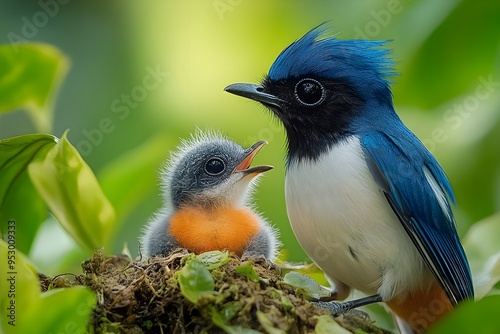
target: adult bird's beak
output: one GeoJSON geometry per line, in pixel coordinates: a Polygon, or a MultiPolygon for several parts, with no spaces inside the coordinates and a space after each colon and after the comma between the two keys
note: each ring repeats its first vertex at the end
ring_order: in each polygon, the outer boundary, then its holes
{"type": "Polygon", "coordinates": [[[247,98],[263,103],[267,105],[273,105],[279,107],[281,107],[285,101],[282,100],[275,96],[271,94],[265,93],[263,87],[259,85],[246,83],[234,83],[224,88],[224,90],[230,93],[247,98]]]}
{"type": "Polygon", "coordinates": [[[273,169],[273,167],[265,165],[261,166],[257,166],[250,168],[251,163],[256,155],[265,144],[267,144],[267,141],[259,141],[246,150],[244,159],[240,162],[233,172],[234,173],[238,172],[242,172],[246,175],[252,174],[256,175],[267,171],[273,169]]]}

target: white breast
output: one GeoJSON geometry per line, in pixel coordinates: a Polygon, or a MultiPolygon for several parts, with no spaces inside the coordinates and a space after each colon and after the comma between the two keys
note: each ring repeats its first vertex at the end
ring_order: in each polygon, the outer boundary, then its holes
{"type": "Polygon", "coordinates": [[[335,281],[369,294],[380,293],[384,300],[388,300],[406,290],[422,286],[422,282],[428,283],[432,279],[420,256],[369,172],[360,144],[359,138],[353,137],[338,144],[316,161],[304,161],[293,163],[289,167],[285,187],[288,216],[297,239],[309,257],[335,281]]]}

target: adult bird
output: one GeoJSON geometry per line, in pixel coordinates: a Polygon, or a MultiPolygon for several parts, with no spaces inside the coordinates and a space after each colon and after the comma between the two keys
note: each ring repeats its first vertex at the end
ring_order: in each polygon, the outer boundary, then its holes
{"type": "Polygon", "coordinates": [[[346,299],[352,287],[370,296],[358,300],[330,306],[335,312],[377,301],[384,301],[395,315],[401,329],[410,326],[417,332],[424,331],[462,301],[473,299],[474,294],[469,266],[458,236],[450,203],[455,201],[451,187],[442,168],[430,152],[402,122],[393,108],[390,79],[394,74],[384,41],[344,40],[323,36],[324,28],[319,25],[281,52],[260,85],[236,83],[224,88],[228,92],[261,102],[283,123],[287,136],[287,158],[285,190],[288,217],[296,237],[307,254],[335,284],[337,299],[346,299]]]}
{"type": "Polygon", "coordinates": [[[236,143],[216,133],[199,133],[190,140],[184,142],[161,173],[164,192],[164,206],[150,221],[142,238],[143,252],[145,256],[167,255],[177,248],[185,248],[196,253],[218,250],[228,250],[239,256],[261,256],[271,260],[275,257],[279,243],[275,229],[255,211],[250,203],[252,188],[257,177],[262,173],[272,169],[271,165],[250,167],[255,156],[267,142],[259,141],[249,148],[244,149],[236,143]]]}

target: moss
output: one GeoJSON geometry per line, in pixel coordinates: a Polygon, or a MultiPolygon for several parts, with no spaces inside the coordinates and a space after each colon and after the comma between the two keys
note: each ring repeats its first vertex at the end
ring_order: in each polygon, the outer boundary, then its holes
{"type": "MultiPolygon", "coordinates": [[[[125,256],[117,256],[105,257],[100,250],[82,264],[84,275],[65,274],[52,278],[39,274],[42,290],[75,285],[84,285],[90,287],[97,294],[97,302],[89,327],[89,332],[102,333],[215,333],[240,332],[246,327],[265,333],[270,328],[275,328],[287,333],[313,333],[319,316],[328,315],[328,311],[315,306],[306,300],[291,287],[283,283],[282,278],[277,269],[272,267],[263,259],[250,259],[260,280],[250,279],[235,269],[249,263],[232,256],[228,262],[210,271],[214,281],[214,294],[203,296],[195,303],[188,301],[180,291],[177,275],[191,255],[184,250],[180,250],[167,257],[157,257],[142,261],[135,261],[125,256]]],[[[359,328],[368,333],[387,333],[373,325],[371,321],[353,314],[348,314],[334,319],[342,326],[353,332],[359,328]]]]}

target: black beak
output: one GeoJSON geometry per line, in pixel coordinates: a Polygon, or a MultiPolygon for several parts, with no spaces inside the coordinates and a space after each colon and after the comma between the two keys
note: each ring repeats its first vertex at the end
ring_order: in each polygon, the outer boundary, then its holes
{"type": "Polygon", "coordinates": [[[234,83],[224,88],[224,90],[230,93],[247,98],[260,102],[266,105],[270,105],[280,107],[286,102],[273,95],[264,92],[264,90],[262,86],[254,84],[242,83],[234,83]]]}

